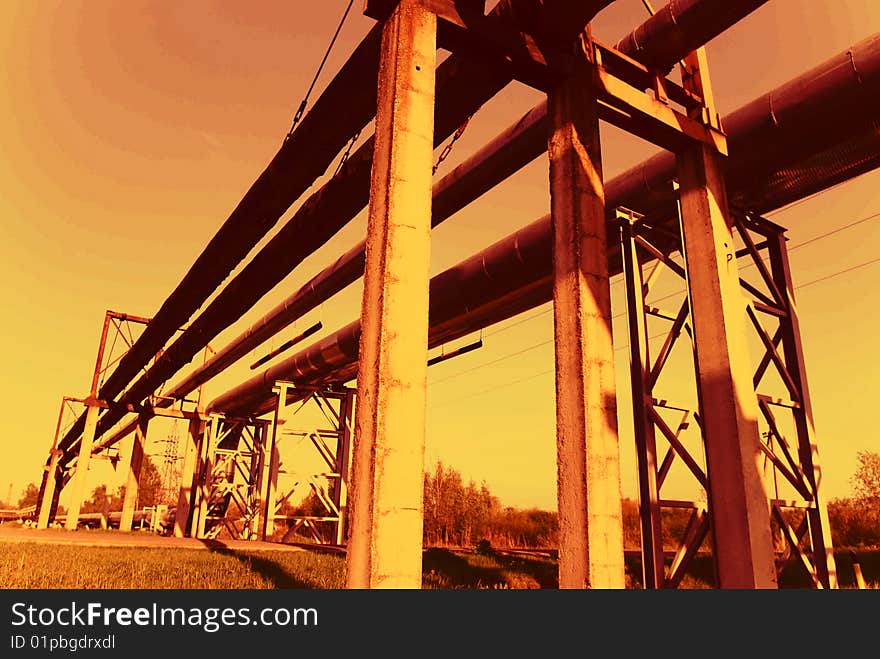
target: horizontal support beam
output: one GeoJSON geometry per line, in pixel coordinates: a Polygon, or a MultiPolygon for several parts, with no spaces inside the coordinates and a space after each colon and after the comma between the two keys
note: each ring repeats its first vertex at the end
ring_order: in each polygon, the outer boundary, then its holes
{"type": "Polygon", "coordinates": [[[717,152],[727,156],[727,140],[723,134],[711,127],[687,116],[617,78],[598,65],[594,70],[594,84],[599,94],[600,101],[616,112],[600,111],[600,117],[618,127],[673,152],[679,152],[695,141],[704,143],[717,152]]]}

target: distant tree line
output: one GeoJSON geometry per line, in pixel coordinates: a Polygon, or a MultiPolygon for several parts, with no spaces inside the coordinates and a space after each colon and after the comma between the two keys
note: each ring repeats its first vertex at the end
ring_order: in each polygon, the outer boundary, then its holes
{"type": "MultiPolygon", "coordinates": [[[[490,491],[485,482],[478,486],[472,481],[466,484],[458,471],[437,461],[433,469],[426,472],[424,482],[424,541],[429,546],[473,547],[483,539],[496,548],[529,548],[554,549],[558,547],[558,517],[555,511],[506,507],[490,491]]],[[[852,480],[855,497],[830,500],[828,508],[833,544],[839,547],[880,546],[880,453],[862,451],[857,454],[858,466],[852,480]]],[[[686,509],[663,509],[663,543],[666,548],[676,548],[689,520],[691,511],[686,509]]],[[[624,542],[626,549],[637,549],[640,545],[640,524],[638,501],[624,498],[622,507],[623,511],[624,542]]],[[[774,534],[778,550],[784,548],[784,540],[774,524],[774,534]]]]}
{"type": "Polygon", "coordinates": [[[871,546],[880,547],[880,453],[860,450],[857,454],[857,468],[851,479],[854,493],[854,497],[832,500],[828,506],[829,520],[832,532],[832,541],[835,546],[871,546]]]}

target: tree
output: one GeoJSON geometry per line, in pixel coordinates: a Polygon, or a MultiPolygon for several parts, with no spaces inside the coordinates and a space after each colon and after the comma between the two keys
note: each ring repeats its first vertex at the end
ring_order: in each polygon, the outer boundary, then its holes
{"type": "Polygon", "coordinates": [[[485,483],[478,487],[473,481],[465,485],[459,472],[438,462],[432,472],[426,471],[424,482],[424,537],[428,543],[461,546],[471,546],[486,530],[486,526],[494,512],[500,508],[498,501],[491,493],[485,483]]]}
{"type": "Polygon", "coordinates": [[[27,485],[18,503],[18,508],[21,509],[36,505],[39,495],[39,489],[37,485],[32,482],[27,485]]]}
{"type": "Polygon", "coordinates": [[[115,511],[121,510],[122,506],[122,498],[124,494],[124,487],[119,487],[115,494],[108,493],[106,484],[102,484],[94,489],[90,500],[84,502],[81,509],[82,513],[102,513],[106,510],[115,511]]]}
{"type": "Polygon", "coordinates": [[[164,503],[171,503],[161,501],[162,491],[162,477],[160,472],[149,456],[145,456],[142,466],[139,483],[138,496],[138,507],[152,506],[164,503]]]}
{"type": "Polygon", "coordinates": [[[858,466],[851,480],[857,499],[874,502],[880,502],[880,453],[865,450],[857,453],[858,466]]]}

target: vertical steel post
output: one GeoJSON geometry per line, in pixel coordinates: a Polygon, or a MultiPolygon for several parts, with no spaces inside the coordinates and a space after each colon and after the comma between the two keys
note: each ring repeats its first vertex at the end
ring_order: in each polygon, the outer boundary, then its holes
{"type": "MultiPolygon", "coordinates": [[[[776,580],[768,501],[761,474],[757,404],[751,379],[749,354],[744,322],[745,302],[741,293],[732,227],[719,155],[703,144],[694,144],[678,154],[682,232],[698,369],[700,408],[703,415],[709,488],[708,496],[712,522],[718,583],[721,588],[776,588],[776,580]]],[[[715,116],[704,53],[702,49],[685,60],[689,67],[684,83],[705,100],[704,114],[710,121],[715,116]]]]}
{"type": "Polygon", "coordinates": [[[199,417],[195,417],[189,420],[185,443],[179,492],[175,516],[174,537],[183,537],[187,535],[193,502],[193,478],[195,474],[198,460],[199,439],[203,431],[204,425],[199,417]]]}
{"type": "Polygon", "coordinates": [[[596,95],[592,86],[589,68],[583,63],[547,97],[552,132],[549,139],[551,214],[553,230],[554,307],[559,527],[559,583],[561,588],[621,588],[625,587],[622,513],[610,293],[606,235],[605,204],[596,95]]]}
{"type": "Polygon", "coordinates": [[[150,415],[143,413],[138,418],[138,423],[132,437],[131,449],[129,455],[126,484],[120,521],[120,531],[126,532],[131,531],[135,509],[137,505],[139,490],[139,482],[142,468],[150,415]]]}
{"type": "Polygon", "coordinates": [[[63,397],[61,404],[49,457],[43,475],[39,493],[37,513],[38,518],[37,529],[46,529],[52,514],[52,503],[55,497],[55,492],[57,484],[58,465],[63,452],[57,451],[57,446],[68,398],[63,397]]]}
{"type": "Polygon", "coordinates": [[[260,513],[262,518],[259,528],[259,535],[261,540],[265,540],[273,535],[276,509],[278,474],[280,467],[280,454],[278,442],[285,420],[284,410],[287,404],[288,391],[292,388],[292,384],[287,382],[277,382],[273,390],[277,397],[271,428],[267,433],[263,447],[259,481],[260,513]]]}
{"type": "Polygon", "coordinates": [[[799,323],[785,235],[780,231],[767,238],[772,275],[778,288],[784,296],[787,318],[782,320],[787,326],[782,339],[782,345],[786,368],[797,386],[800,396],[800,409],[795,411],[795,421],[798,438],[798,456],[804,473],[814,493],[813,505],[808,511],[813,560],[819,579],[826,588],[838,588],[836,567],[831,540],[831,533],[826,504],[821,492],[821,474],[809,388],[806,373],[799,323]]]}
{"type": "Polygon", "coordinates": [[[193,514],[191,533],[191,537],[198,538],[204,538],[205,529],[209,507],[212,484],[213,454],[220,431],[219,427],[223,419],[222,415],[212,414],[201,437],[199,455],[199,464],[194,477],[193,486],[196,491],[193,514]]]}
{"type": "Polygon", "coordinates": [[[57,484],[58,465],[61,457],[63,456],[63,452],[53,448],[50,454],[49,463],[46,467],[43,479],[43,485],[39,502],[39,509],[37,527],[39,529],[47,529],[51,515],[57,484]]]}
{"type": "Polygon", "coordinates": [[[70,483],[70,494],[69,507],[65,524],[65,529],[74,531],[78,525],[80,512],[84,498],[87,480],[87,476],[98,418],[99,406],[92,404],[88,404],[84,429],[81,437],[79,451],[75,471],[70,483]]]}
{"type": "Polygon", "coordinates": [[[375,137],[367,234],[358,383],[354,480],[352,490],[353,513],[347,561],[347,587],[419,588],[421,584],[423,486],[427,358],[429,262],[432,195],[431,191],[437,19],[422,0],[400,0],[384,24],[380,56],[375,137]]]}
{"type": "Polygon", "coordinates": [[[345,543],[345,532],[348,521],[348,487],[350,464],[351,432],[354,406],[354,395],[352,391],[346,390],[340,395],[339,428],[338,440],[336,450],[336,464],[335,468],[338,478],[332,494],[332,501],[339,511],[338,520],[336,524],[335,543],[340,546],[345,543]]]}
{"type": "Polygon", "coordinates": [[[71,486],[69,506],[65,527],[68,530],[74,530],[78,527],[79,516],[85,493],[86,481],[100,408],[96,399],[108,332],[111,319],[111,311],[106,311],[104,319],[89,397],[86,402],[87,408],[86,420],[81,438],[76,470],[71,481],[71,486]]]}
{"type": "Polygon", "coordinates": [[[659,499],[657,450],[654,424],[649,411],[651,393],[650,378],[651,367],[649,358],[642,269],[636,247],[634,219],[631,213],[626,217],[619,217],[621,236],[621,251],[627,303],[627,316],[629,335],[629,353],[634,435],[636,444],[639,481],[641,533],[641,551],[644,588],[653,589],[664,588],[664,553],[662,541],[661,514],[659,499]]]}

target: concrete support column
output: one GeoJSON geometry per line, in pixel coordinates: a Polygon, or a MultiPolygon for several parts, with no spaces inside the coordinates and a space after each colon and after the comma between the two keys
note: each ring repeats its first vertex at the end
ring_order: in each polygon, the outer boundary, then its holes
{"type": "Polygon", "coordinates": [[[193,490],[192,483],[198,458],[199,438],[203,430],[203,423],[199,418],[194,418],[189,421],[184,450],[183,461],[181,471],[181,483],[175,515],[174,537],[185,537],[188,529],[188,522],[192,510],[193,490]]]}
{"type": "Polygon", "coordinates": [[[53,450],[50,455],[49,463],[46,467],[39,505],[39,512],[37,526],[38,529],[46,529],[50,521],[57,482],[58,465],[63,452],[57,450],[53,450]]]}
{"type": "Polygon", "coordinates": [[[694,331],[709,485],[708,499],[714,537],[716,566],[720,588],[776,588],[776,576],[770,526],[769,502],[763,485],[757,403],[752,381],[745,323],[745,301],[741,293],[734,240],[719,156],[703,145],[694,145],[678,156],[682,230],[694,331]]]}
{"type": "Polygon", "coordinates": [[[131,450],[129,454],[129,462],[120,523],[120,531],[131,531],[134,513],[138,497],[139,482],[143,460],[149,421],[149,416],[140,415],[133,437],[131,450]]]}
{"type": "Polygon", "coordinates": [[[65,526],[66,530],[76,530],[82,505],[84,499],[87,480],[87,476],[100,408],[95,405],[88,405],[85,423],[81,439],[76,469],[70,484],[70,495],[69,506],[65,526]]]}
{"type": "Polygon", "coordinates": [[[401,0],[385,22],[381,47],[375,137],[367,239],[359,365],[351,530],[347,562],[347,587],[420,588],[421,582],[423,487],[427,361],[428,300],[436,40],[436,17],[418,0],[401,0]]]}
{"type": "Polygon", "coordinates": [[[625,587],[619,455],[605,212],[597,107],[588,71],[578,71],[548,95],[548,111],[552,131],[549,142],[552,227],[554,235],[554,308],[558,465],[559,557],[560,588],[621,588],[625,587]]]}

